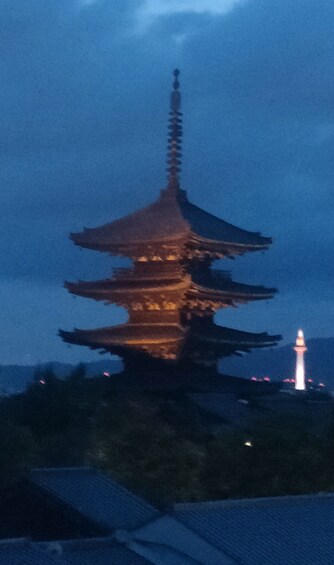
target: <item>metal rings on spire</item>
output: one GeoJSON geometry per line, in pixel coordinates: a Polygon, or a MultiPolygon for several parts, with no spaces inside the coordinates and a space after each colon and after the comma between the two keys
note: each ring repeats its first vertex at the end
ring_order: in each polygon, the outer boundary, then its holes
{"type": "Polygon", "coordinates": [[[172,191],[176,191],[180,188],[179,175],[181,167],[182,124],[182,113],[180,112],[181,102],[181,95],[179,89],[179,77],[180,71],[176,68],[173,72],[174,79],[173,82],[173,89],[171,93],[168,132],[168,151],[167,156],[168,170],[168,190],[172,191]]]}

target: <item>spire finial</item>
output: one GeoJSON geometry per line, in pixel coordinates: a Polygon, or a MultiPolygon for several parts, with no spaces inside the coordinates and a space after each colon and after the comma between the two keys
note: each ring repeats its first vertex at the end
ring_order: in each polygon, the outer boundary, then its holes
{"type": "Polygon", "coordinates": [[[168,164],[168,185],[167,190],[176,192],[180,189],[179,180],[179,176],[181,161],[180,159],[181,155],[182,119],[181,120],[182,115],[180,111],[181,101],[181,96],[179,90],[179,78],[180,71],[176,68],[173,72],[174,79],[173,82],[173,89],[171,93],[169,126],[167,162],[168,164]]]}

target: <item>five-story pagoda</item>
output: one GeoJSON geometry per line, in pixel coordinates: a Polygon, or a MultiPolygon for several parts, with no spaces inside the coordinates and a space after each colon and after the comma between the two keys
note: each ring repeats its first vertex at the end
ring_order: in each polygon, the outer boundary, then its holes
{"type": "Polygon", "coordinates": [[[168,184],[154,203],[123,218],[99,227],[72,234],[71,238],[77,246],[132,258],[132,268],[115,270],[112,278],[91,282],[64,283],[71,293],[119,305],[127,309],[129,318],[126,324],[89,330],[60,331],[60,335],[66,342],[87,346],[121,356],[126,368],[132,366],[149,368],[159,362],[167,366],[185,369],[207,366],[215,370],[220,357],[247,351],[253,348],[272,346],[277,343],[279,336],[271,336],[266,333],[249,333],[219,326],[214,323],[214,314],[219,309],[251,301],[272,298],[276,289],[240,284],[233,281],[227,272],[210,269],[214,260],[229,258],[249,252],[267,249],[272,239],[236,227],[208,213],[189,202],[185,191],[180,188],[179,178],[181,159],[182,115],[180,111],[179,71],[175,69],[170,111],[168,147],[168,184]]]}

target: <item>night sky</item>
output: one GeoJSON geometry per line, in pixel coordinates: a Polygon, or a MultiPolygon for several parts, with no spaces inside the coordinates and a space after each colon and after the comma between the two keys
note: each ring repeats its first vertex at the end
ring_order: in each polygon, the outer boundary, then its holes
{"type": "Polygon", "coordinates": [[[100,253],[76,248],[67,234],[111,221],[153,201],[165,185],[167,118],[172,69],[181,68],[182,109],[184,117],[182,184],[192,202],[238,226],[274,238],[271,250],[220,263],[221,267],[233,271],[235,281],[279,287],[279,294],[273,299],[218,313],[218,322],[239,329],[283,334],[284,342],[292,342],[298,327],[303,327],[306,338],[332,336],[334,304],[333,218],[334,200],[334,0],[117,0],[0,0],[0,33],[1,239],[0,299],[1,303],[1,363],[30,364],[54,360],[74,362],[101,357],[85,348],[65,345],[57,335],[58,329],[86,328],[117,324],[127,319],[123,309],[72,296],[63,288],[63,280],[94,279],[111,275],[111,267],[122,263],[100,253]]]}

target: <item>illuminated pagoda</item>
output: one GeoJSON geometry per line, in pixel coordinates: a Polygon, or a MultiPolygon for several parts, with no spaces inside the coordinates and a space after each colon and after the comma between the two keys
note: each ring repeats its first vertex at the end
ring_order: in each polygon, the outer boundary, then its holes
{"type": "Polygon", "coordinates": [[[128,322],[121,325],[88,330],[60,331],[61,337],[68,343],[81,345],[118,355],[123,359],[125,368],[161,366],[193,369],[207,367],[216,371],[218,360],[222,357],[276,344],[281,336],[271,336],[266,333],[250,333],[218,326],[213,322],[216,310],[252,301],[272,298],[276,289],[235,283],[228,272],[211,269],[214,260],[234,257],[248,252],[266,250],[272,239],[235,227],[189,202],[185,190],[181,189],[179,177],[181,160],[182,115],[180,111],[179,71],[175,69],[169,122],[168,153],[168,184],[154,203],[125,217],[99,227],[71,234],[73,242],[81,247],[131,258],[132,268],[115,269],[111,278],[92,282],[68,282],[64,284],[72,294],[119,305],[128,310],[128,322]]]}

